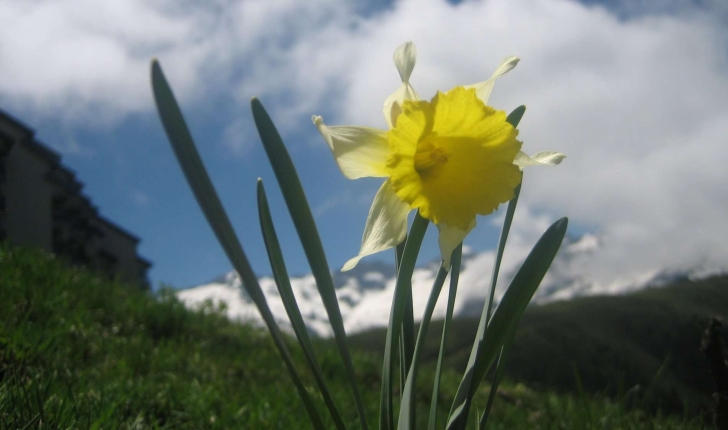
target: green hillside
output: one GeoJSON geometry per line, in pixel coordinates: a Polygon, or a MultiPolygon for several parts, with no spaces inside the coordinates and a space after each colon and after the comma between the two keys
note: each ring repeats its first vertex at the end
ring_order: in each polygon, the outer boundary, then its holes
{"type": "MultiPolygon", "coordinates": [[[[535,388],[560,392],[578,392],[580,382],[583,390],[593,393],[607,393],[619,396],[631,390],[630,397],[644,407],[680,413],[686,407],[695,414],[708,408],[713,387],[706,359],[699,350],[701,336],[711,316],[717,315],[728,319],[728,277],[722,276],[698,281],[683,281],[667,287],[656,288],[622,296],[598,296],[529,307],[524,314],[507,367],[507,378],[535,388]]],[[[464,369],[477,327],[476,319],[454,320],[452,334],[447,349],[447,364],[454,370],[464,369]]],[[[352,342],[362,348],[381,350],[383,331],[377,330],[354,336],[352,342]]],[[[428,358],[435,361],[442,322],[433,322],[430,328],[428,358]]]]}
{"type": "MultiPolygon", "coordinates": [[[[0,246],[0,429],[311,429],[285,368],[267,333],[253,326],[230,322],[212,305],[198,311],[187,310],[168,289],[155,294],[126,285],[105,281],[81,269],[66,267],[62,262],[43,253],[0,246]]],[[[700,419],[648,414],[638,409],[626,409],[623,402],[602,396],[555,394],[549,390],[537,391],[524,386],[505,383],[494,406],[489,428],[502,429],[699,429],[704,427],[700,419]]],[[[316,342],[317,353],[331,390],[348,428],[356,428],[357,418],[341,362],[329,339],[316,342]]],[[[375,429],[378,406],[381,356],[375,352],[355,352],[353,359],[369,419],[375,429]]],[[[443,375],[440,416],[443,420],[461,376],[449,369],[443,375]]],[[[303,358],[291,340],[292,349],[309,392],[316,393],[316,385],[305,370],[303,358]]],[[[425,365],[420,378],[423,387],[432,387],[432,374],[425,365]]],[[[482,408],[488,396],[487,384],[476,395],[476,408],[482,408]]],[[[418,398],[424,412],[431,398],[426,388],[418,398]]],[[[315,396],[320,414],[326,415],[322,400],[315,396]]],[[[452,349],[452,360],[457,361],[458,349],[452,349]]]]}

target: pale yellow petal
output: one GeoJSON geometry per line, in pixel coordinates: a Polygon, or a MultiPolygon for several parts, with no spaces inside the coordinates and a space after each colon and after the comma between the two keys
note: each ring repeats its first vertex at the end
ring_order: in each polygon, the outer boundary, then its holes
{"type": "Polygon", "coordinates": [[[496,79],[504,75],[514,68],[520,60],[518,57],[510,56],[504,59],[488,80],[474,84],[465,86],[465,88],[475,88],[477,97],[487,105],[491,93],[496,79]]]}
{"type": "Polygon", "coordinates": [[[566,156],[561,153],[553,151],[545,151],[536,153],[530,156],[521,151],[516,156],[513,163],[518,166],[522,171],[525,166],[540,165],[558,165],[566,156]]]}
{"type": "Polygon", "coordinates": [[[374,128],[346,126],[326,126],[320,116],[313,116],[312,120],[329,146],[340,169],[345,176],[350,179],[355,179],[363,177],[388,177],[385,166],[389,153],[389,149],[386,132],[374,128]]]}
{"type": "Polygon", "coordinates": [[[452,254],[455,249],[476,225],[476,221],[474,217],[467,230],[463,230],[459,228],[450,226],[445,224],[438,224],[439,235],[438,240],[439,246],[443,260],[442,265],[446,270],[450,271],[451,260],[452,254]]]}
{"type": "Polygon", "coordinates": [[[395,127],[397,118],[402,111],[402,103],[407,100],[419,100],[418,95],[409,83],[402,83],[399,88],[386,99],[384,103],[383,112],[388,125],[390,129],[395,127]]]}
{"type": "Polygon", "coordinates": [[[414,43],[409,41],[396,48],[394,55],[394,61],[403,83],[409,82],[409,79],[415,65],[417,52],[414,43]]]}
{"type": "Polygon", "coordinates": [[[362,239],[362,244],[358,255],[350,260],[343,266],[342,271],[346,271],[354,268],[361,258],[396,246],[405,239],[407,228],[407,215],[410,210],[409,206],[400,200],[393,191],[390,181],[386,180],[380,188],[370,209],[362,239]]]}
{"type": "Polygon", "coordinates": [[[396,123],[396,118],[401,112],[402,103],[406,100],[420,100],[414,89],[409,82],[410,77],[416,62],[416,46],[411,42],[406,42],[398,47],[395,51],[394,56],[395,65],[399,73],[402,83],[398,89],[384,100],[383,112],[389,128],[393,128],[396,123]]]}

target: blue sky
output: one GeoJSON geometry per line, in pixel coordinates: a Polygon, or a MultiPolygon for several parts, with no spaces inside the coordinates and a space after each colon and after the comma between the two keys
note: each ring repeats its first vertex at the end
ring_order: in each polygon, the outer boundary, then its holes
{"type": "MultiPolygon", "coordinates": [[[[527,170],[516,233],[535,241],[531,226],[569,214],[576,234],[590,229],[604,239],[605,253],[584,270],[584,276],[607,278],[626,271],[701,266],[719,269],[728,267],[728,170],[722,165],[728,157],[728,32],[728,9],[721,0],[692,3],[665,1],[642,2],[639,9],[617,2],[584,4],[568,0],[475,1],[409,0],[370,3],[338,0],[251,0],[185,1],[4,0],[0,5],[0,107],[35,129],[39,139],[60,152],[102,214],[141,237],[140,253],[154,263],[151,279],[178,287],[197,285],[231,269],[191,194],[156,117],[149,82],[149,60],[157,56],[178,96],[205,163],[253,265],[260,274],[270,273],[260,235],[255,204],[255,180],[263,177],[291,273],[306,273],[308,269],[250,117],[249,98],[258,96],[281,129],[311,203],[332,268],[336,269],[358,251],[364,221],[380,179],[345,180],[310,120],[312,114],[322,115],[327,123],[385,127],[380,104],[400,83],[391,59],[395,47],[410,39],[418,45],[418,60],[411,81],[423,99],[441,90],[486,79],[504,56],[521,56],[519,67],[497,82],[490,104],[507,112],[523,103],[529,107],[520,128],[525,151],[558,150],[569,156],[561,166],[527,170]]],[[[497,215],[482,219],[466,243],[476,249],[490,249],[497,238],[497,215]]],[[[434,259],[438,254],[433,234],[424,245],[422,260],[434,259]]]]}

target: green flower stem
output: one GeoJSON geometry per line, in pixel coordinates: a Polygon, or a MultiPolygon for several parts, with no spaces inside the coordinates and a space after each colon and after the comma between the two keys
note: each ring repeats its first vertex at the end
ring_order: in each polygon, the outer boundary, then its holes
{"type": "Polygon", "coordinates": [[[419,250],[429,222],[418,213],[415,216],[407,238],[396,281],[385,345],[380,404],[380,430],[390,430],[394,428],[394,414],[392,398],[392,382],[394,358],[400,335],[407,301],[407,294],[411,294],[411,279],[419,250]]]}
{"type": "Polygon", "coordinates": [[[345,429],[345,426],[335,405],[327,386],[309,336],[308,331],[297,304],[292,288],[270,212],[262,180],[258,179],[257,194],[259,215],[262,233],[275,281],[281,298],[297,339],[303,350],[310,369],[313,373],[321,394],[337,429],[345,429]]]}
{"type": "Polygon", "coordinates": [[[451,261],[450,280],[450,287],[448,296],[447,309],[442,331],[439,352],[436,366],[428,424],[428,430],[435,430],[437,423],[437,410],[439,395],[439,389],[442,367],[446,345],[446,341],[452,320],[461,264],[462,256],[462,242],[453,252],[451,261]]]}
{"type": "Polygon", "coordinates": [[[407,378],[400,407],[398,426],[398,430],[416,430],[416,377],[421,355],[425,343],[425,339],[434,310],[448,272],[445,268],[441,266],[434,282],[419,329],[410,371],[407,375],[407,378]]]}
{"type": "Polygon", "coordinates": [[[239,275],[246,290],[258,309],[283,359],[284,363],[303,402],[310,419],[315,428],[323,428],[323,424],[309,395],[297,372],[283,335],[277,325],[256,277],[243,250],[198,154],[194,142],[178,105],[158,62],[154,59],[151,70],[153,91],[161,121],[180,165],[196,199],[222,247],[239,275]]]}
{"type": "Polygon", "coordinates": [[[252,98],[251,105],[254,121],[282,193],[312,271],[320,295],[328,316],[339,352],[345,367],[345,371],[354,396],[362,429],[367,429],[366,415],[361,395],[358,386],[337,297],[319,234],[294,165],[274,124],[263,106],[258,99],[252,98]]]}

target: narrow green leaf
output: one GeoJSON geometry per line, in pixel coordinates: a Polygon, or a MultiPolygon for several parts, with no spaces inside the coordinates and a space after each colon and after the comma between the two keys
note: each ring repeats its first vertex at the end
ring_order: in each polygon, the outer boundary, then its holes
{"type": "Polygon", "coordinates": [[[451,259],[452,263],[450,275],[450,287],[448,297],[447,308],[441,336],[441,340],[435,372],[430,411],[428,422],[428,430],[435,430],[437,426],[437,411],[439,395],[439,389],[442,367],[448,334],[453,315],[455,300],[457,294],[457,290],[462,257],[462,242],[454,251],[451,259]]]}
{"type": "Polygon", "coordinates": [[[485,429],[488,417],[497,393],[498,388],[502,378],[508,358],[509,353],[515,338],[516,329],[514,328],[507,336],[504,344],[502,347],[495,366],[495,370],[492,381],[489,395],[484,412],[481,416],[479,424],[479,429],[481,430],[485,429]]]}
{"type": "Polygon", "coordinates": [[[500,267],[510,229],[522,186],[522,182],[515,188],[513,198],[509,201],[506,212],[500,236],[491,279],[489,294],[482,313],[481,317],[486,323],[490,321],[492,308],[500,267]]]}
{"type": "MultiPolygon", "coordinates": [[[[404,291],[411,291],[406,296],[405,310],[399,342],[400,373],[399,371],[400,381],[400,397],[403,392],[406,381],[406,376],[409,371],[414,350],[414,321],[411,288],[411,279],[410,281],[410,287],[404,286],[404,291]]],[[[398,273],[406,241],[403,241],[395,247],[395,255],[396,269],[398,273]]]]}
{"type": "MultiPolygon", "coordinates": [[[[477,338],[482,335],[490,319],[498,277],[504,251],[515,211],[520,193],[522,182],[514,189],[514,195],[508,204],[500,236],[492,273],[492,277],[487,298],[480,318],[477,338]]],[[[507,117],[506,121],[510,123],[513,127],[517,127],[525,112],[525,106],[521,105],[512,111],[507,117]]]]}
{"type": "Polygon", "coordinates": [[[442,265],[439,270],[430,293],[423,317],[420,324],[410,371],[407,375],[406,383],[402,397],[400,408],[398,424],[398,430],[416,430],[416,378],[420,360],[425,343],[425,339],[434,310],[448,272],[442,265]]]}
{"type": "Polygon", "coordinates": [[[292,289],[282,253],[271,216],[262,180],[258,179],[257,193],[259,217],[264,240],[271,267],[280,296],[299,343],[302,347],[309,367],[313,373],[321,394],[337,429],[346,429],[324,379],[323,373],[318,361],[305,324],[292,289]]]}
{"type": "Polygon", "coordinates": [[[509,332],[515,329],[522,314],[547,271],[563,240],[568,222],[567,218],[561,218],[546,230],[519,269],[486,328],[483,318],[481,320],[468,363],[450,411],[447,429],[464,429],[475,390],[494,361],[504,343],[509,332]]]}
{"type": "MultiPolygon", "coordinates": [[[[508,204],[503,226],[501,232],[493,270],[489,296],[484,308],[483,314],[486,324],[490,320],[493,301],[502,258],[510,229],[522,186],[523,176],[522,174],[522,182],[514,189],[514,195],[508,204]]],[[[509,114],[506,119],[513,127],[518,127],[526,109],[525,105],[520,105],[509,114]]]]}
{"type": "Polygon", "coordinates": [[[322,428],[323,424],[307,391],[296,370],[282,334],[274,319],[257,279],[241,246],[199,156],[193,140],[180,109],[158,62],[153,59],[151,73],[154,97],[163,126],[180,165],[198,203],[226,254],[241,278],[243,286],[257,307],[282,357],[311,421],[315,428],[322,428]]]}
{"type": "Polygon", "coordinates": [[[411,293],[411,279],[419,250],[429,222],[418,213],[415,216],[407,238],[396,281],[385,344],[384,359],[382,374],[382,383],[380,401],[380,430],[390,430],[394,428],[394,412],[392,398],[392,388],[393,366],[396,346],[399,345],[399,336],[401,331],[407,299],[406,295],[411,293]]]}
{"type": "Polygon", "coordinates": [[[253,98],[251,104],[254,120],[263,145],[272,167],[310,266],[330,322],[338,349],[345,367],[346,375],[354,396],[362,428],[367,429],[365,409],[358,386],[341,314],[333,283],[321,241],[309,206],[295,168],[276,128],[268,114],[258,99],[253,98]]]}
{"type": "Polygon", "coordinates": [[[401,352],[401,358],[400,377],[402,378],[401,389],[403,394],[406,381],[406,376],[409,372],[411,368],[415,346],[414,325],[413,304],[413,300],[411,288],[411,278],[406,280],[407,284],[403,285],[404,307],[404,311],[401,329],[401,337],[400,339],[402,347],[401,352]]]}

